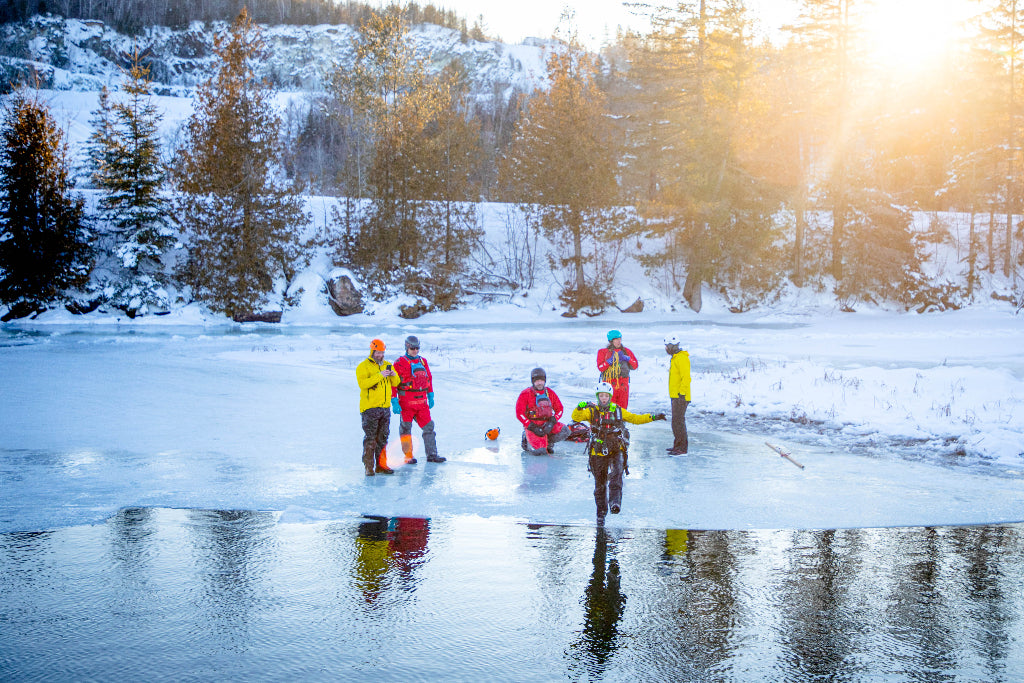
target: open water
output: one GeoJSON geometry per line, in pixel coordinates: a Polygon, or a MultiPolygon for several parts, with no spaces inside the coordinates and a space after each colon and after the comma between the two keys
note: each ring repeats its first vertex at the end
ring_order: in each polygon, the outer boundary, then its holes
{"type": "Polygon", "coordinates": [[[1024,525],[793,531],[693,531],[533,525],[467,516],[444,519],[365,517],[314,524],[285,523],[269,512],[133,508],[120,511],[103,524],[0,534],[0,681],[418,680],[843,681],[1024,681],[1024,525]]]}

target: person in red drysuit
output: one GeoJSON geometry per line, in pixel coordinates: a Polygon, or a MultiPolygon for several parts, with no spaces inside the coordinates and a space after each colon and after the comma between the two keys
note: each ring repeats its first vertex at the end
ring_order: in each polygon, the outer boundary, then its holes
{"type": "Polygon", "coordinates": [[[521,392],[516,403],[516,417],[523,425],[522,449],[534,455],[541,455],[545,453],[553,453],[553,444],[569,437],[569,431],[559,420],[563,413],[563,406],[557,394],[546,386],[546,372],[541,368],[536,368],[531,371],[531,386],[521,392]]]}
{"type": "Polygon", "coordinates": [[[597,367],[601,374],[601,380],[610,383],[613,389],[612,402],[624,409],[628,408],[629,392],[629,372],[638,368],[638,361],[631,350],[623,346],[621,333],[617,330],[612,330],[607,333],[608,346],[597,351],[597,367]]]}

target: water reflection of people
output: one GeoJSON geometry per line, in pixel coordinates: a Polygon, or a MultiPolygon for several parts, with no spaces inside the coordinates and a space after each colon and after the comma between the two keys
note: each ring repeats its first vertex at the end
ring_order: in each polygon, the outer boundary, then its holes
{"type": "Polygon", "coordinates": [[[608,534],[604,527],[597,527],[596,532],[592,575],[584,594],[584,625],[580,640],[572,645],[573,657],[586,669],[585,677],[602,678],[608,663],[617,648],[618,623],[622,615],[627,596],[621,593],[620,572],[618,561],[614,556],[608,561],[608,534]]]}
{"type": "Polygon", "coordinates": [[[429,530],[429,520],[424,518],[392,518],[372,516],[358,526],[356,566],[357,582],[367,602],[373,603],[379,598],[389,578],[393,580],[397,578],[403,584],[411,583],[414,569],[422,563],[426,553],[429,530]]]}
{"type": "Polygon", "coordinates": [[[688,551],[689,541],[689,534],[688,530],[682,529],[671,529],[666,530],[665,549],[665,553],[668,558],[680,559],[684,557],[688,551]]]}

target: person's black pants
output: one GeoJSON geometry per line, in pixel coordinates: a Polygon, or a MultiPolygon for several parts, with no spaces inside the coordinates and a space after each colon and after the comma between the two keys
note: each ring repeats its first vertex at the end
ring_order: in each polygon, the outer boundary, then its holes
{"type": "Polygon", "coordinates": [[[681,397],[671,399],[672,418],[671,425],[674,438],[673,445],[673,449],[686,453],[688,450],[688,439],[685,415],[688,405],[691,402],[681,397]]]}
{"type": "Polygon", "coordinates": [[[597,511],[597,516],[603,518],[606,514],[610,506],[621,507],[623,479],[624,457],[619,449],[608,455],[599,455],[591,454],[589,458],[590,469],[595,481],[594,495],[597,511]]]}
{"type": "Polygon", "coordinates": [[[364,433],[362,461],[366,468],[375,468],[377,464],[377,455],[386,447],[389,437],[390,417],[391,411],[386,408],[369,408],[361,413],[361,420],[364,433]]]}

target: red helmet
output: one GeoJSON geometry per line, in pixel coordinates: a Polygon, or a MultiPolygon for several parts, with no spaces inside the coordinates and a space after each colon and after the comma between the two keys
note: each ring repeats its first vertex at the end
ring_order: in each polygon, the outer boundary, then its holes
{"type": "Polygon", "coordinates": [[[372,353],[377,351],[384,352],[386,348],[385,344],[382,340],[378,339],[373,339],[370,344],[370,349],[372,353]]]}

